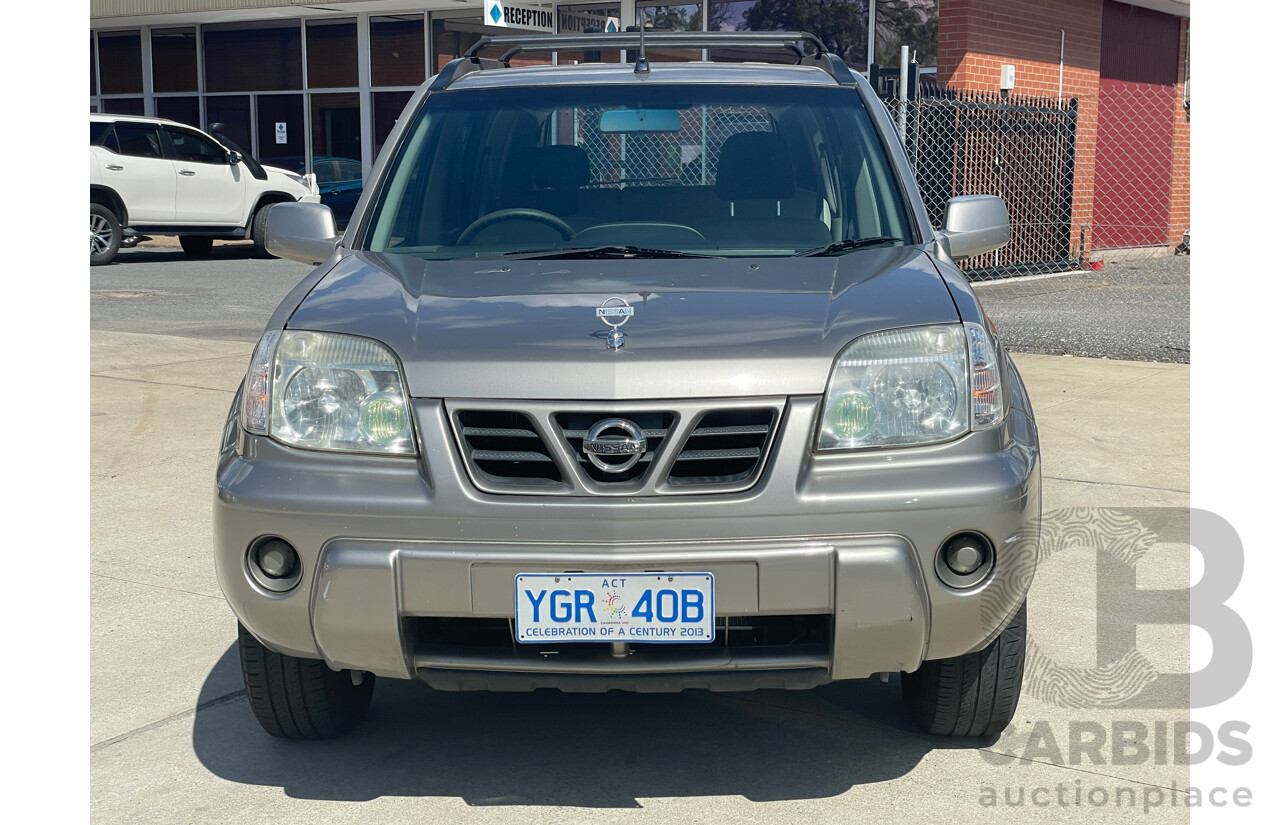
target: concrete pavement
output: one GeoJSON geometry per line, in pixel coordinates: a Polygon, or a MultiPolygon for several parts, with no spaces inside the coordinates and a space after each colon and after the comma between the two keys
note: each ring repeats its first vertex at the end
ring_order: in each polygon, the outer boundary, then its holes
{"type": "MultiPolygon", "coordinates": [[[[1090,542],[1137,535],[1136,586],[1174,591],[1189,584],[1186,511],[1189,501],[1189,366],[1018,355],[1042,431],[1047,531],[1055,544],[1034,585],[1029,618],[1038,663],[1012,727],[998,743],[968,749],[915,733],[900,710],[896,680],[834,684],[811,692],[677,695],[445,694],[415,683],[380,682],[368,720],[352,736],[331,743],[285,743],[263,734],[246,705],[234,648],[235,622],[216,585],[211,556],[210,510],[216,449],[225,413],[251,351],[249,343],[96,330],[91,333],[91,802],[94,822],[584,822],[861,822],[1187,821],[1188,767],[1152,745],[1160,731],[1188,718],[1179,680],[1161,681],[1155,709],[1125,708],[1106,696],[1085,707],[1066,707],[1056,686],[1090,676],[1124,642],[1125,604],[1097,590],[1101,567],[1112,562],[1090,542]]],[[[1188,627],[1143,625],[1137,635],[1137,654],[1156,671],[1181,674],[1189,670],[1188,627]]]]}

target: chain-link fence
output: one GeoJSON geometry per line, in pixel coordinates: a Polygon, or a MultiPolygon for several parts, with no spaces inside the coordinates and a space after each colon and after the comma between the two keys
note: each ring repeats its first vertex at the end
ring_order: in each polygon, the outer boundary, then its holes
{"type": "Polygon", "coordinates": [[[772,131],[772,122],[765,108],[746,106],[702,106],[681,112],[680,131],[624,134],[606,134],[599,129],[599,119],[604,107],[581,107],[559,113],[560,130],[572,124],[571,142],[585,150],[588,157],[593,185],[620,186],[664,186],[676,181],[684,185],[714,185],[722,146],[730,136],[743,132],[772,131]]]}
{"type": "Polygon", "coordinates": [[[1004,198],[1011,218],[1011,242],[999,251],[960,262],[1009,348],[1016,350],[1169,361],[1189,361],[1190,265],[1189,115],[1173,87],[1103,81],[1097,99],[1052,99],[923,88],[920,99],[884,101],[901,129],[933,226],[942,227],[947,200],[967,194],[996,194],[1004,198]]]}

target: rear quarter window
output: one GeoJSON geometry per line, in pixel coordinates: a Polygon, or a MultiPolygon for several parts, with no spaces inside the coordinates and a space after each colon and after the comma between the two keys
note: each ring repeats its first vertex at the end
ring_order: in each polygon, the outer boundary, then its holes
{"type": "Polygon", "coordinates": [[[114,152],[118,152],[118,144],[114,133],[113,124],[104,122],[90,122],[90,146],[101,146],[114,152]]]}

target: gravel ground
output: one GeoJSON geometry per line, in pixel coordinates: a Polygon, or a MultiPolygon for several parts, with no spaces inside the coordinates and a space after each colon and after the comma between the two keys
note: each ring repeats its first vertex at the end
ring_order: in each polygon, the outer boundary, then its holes
{"type": "Polygon", "coordinates": [[[1190,255],[1108,261],[1099,271],[974,284],[985,310],[996,325],[1003,344],[1012,351],[1132,360],[1190,363],[1190,255]]]}

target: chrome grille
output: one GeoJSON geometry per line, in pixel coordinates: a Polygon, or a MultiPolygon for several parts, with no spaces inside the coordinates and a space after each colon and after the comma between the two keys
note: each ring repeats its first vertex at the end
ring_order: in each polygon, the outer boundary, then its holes
{"type": "MultiPolygon", "coordinates": [[[[745,402],[726,399],[675,401],[656,407],[638,402],[575,402],[486,400],[446,401],[459,450],[473,484],[486,493],[580,497],[611,496],[663,496],[738,492],[752,488],[762,475],[786,408],[786,397],[766,397],[745,402]],[[617,426],[607,424],[611,418],[626,421],[625,431],[643,433],[645,451],[625,469],[610,471],[593,463],[583,449],[583,441],[594,426],[603,425],[597,434],[603,442],[621,439],[632,444],[640,435],[619,435],[617,426]]],[[[634,453],[626,451],[592,450],[602,463],[621,468],[634,453]]]]}

